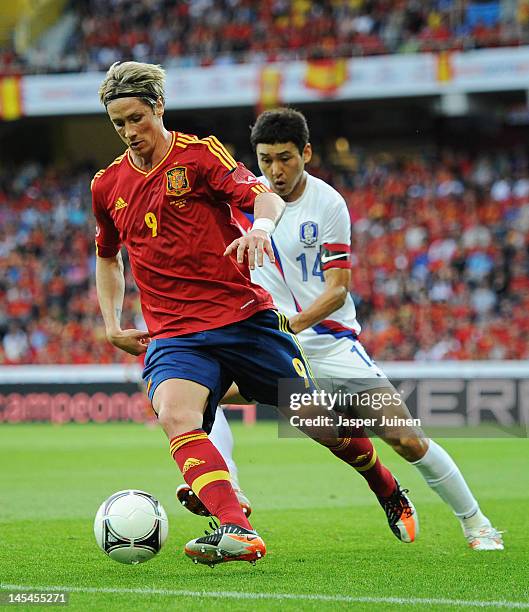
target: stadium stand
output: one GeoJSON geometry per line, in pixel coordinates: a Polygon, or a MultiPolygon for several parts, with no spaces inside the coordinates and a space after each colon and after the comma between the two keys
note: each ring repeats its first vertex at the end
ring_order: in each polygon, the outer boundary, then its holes
{"type": "MultiPolygon", "coordinates": [[[[469,157],[461,153],[445,152],[438,155],[354,154],[355,168],[347,171],[327,161],[310,169],[336,186],[345,197],[352,217],[354,254],[352,289],[363,326],[362,341],[378,360],[505,359],[528,359],[529,355],[529,180],[526,155],[520,151],[469,157]]],[[[107,363],[128,361],[129,357],[106,343],[95,292],[93,234],[89,187],[93,168],[44,168],[31,163],[0,175],[0,364],[51,363],[107,363]]],[[[134,282],[127,271],[127,290],[124,326],[139,326],[142,320],[134,282]]]]}
{"type": "Polygon", "coordinates": [[[0,49],[0,73],[29,72],[73,72],[107,69],[112,62],[131,59],[161,63],[169,67],[244,62],[269,62],[278,60],[372,55],[519,45],[528,40],[529,4],[526,0],[423,0],[305,0],[260,2],[255,0],[81,0],[71,3],[63,19],[72,21],[72,27],[65,27],[63,48],[52,53],[36,45],[25,54],[18,54],[11,45],[0,49]]]}

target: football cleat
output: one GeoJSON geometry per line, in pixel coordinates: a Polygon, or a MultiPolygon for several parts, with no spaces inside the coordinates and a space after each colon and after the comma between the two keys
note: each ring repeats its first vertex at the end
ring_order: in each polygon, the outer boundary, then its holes
{"type": "MultiPolygon", "coordinates": [[[[176,492],[176,496],[179,502],[187,509],[196,515],[210,517],[211,514],[199,498],[194,493],[190,487],[185,482],[177,487],[176,492]]],[[[252,511],[251,504],[248,498],[239,490],[235,490],[240,505],[246,517],[249,517],[252,511]]]]}
{"type": "Polygon", "coordinates": [[[464,528],[464,534],[470,548],[477,551],[492,550],[504,550],[504,545],[502,536],[500,532],[489,524],[478,528],[468,529],[464,528]]]}
{"type": "Polygon", "coordinates": [[[388,497],[378,497],[379,502],[386,514],[389,526],[391,530],[398,539],[406,543],[410,543],[414,541],[418,535],[419,531],[419,522],[417,512],[407,494],[410,491],[401,488],[397,480],[395,480],[396,485],[396,489],[394,493],[388,497]]]}
{"type": "Polygon", "coordinates": [[[264,542],[257,532],[232,524],[224,524],[215,529],[212,533],[192,540],[186,544],[184,552],[195,564],[199,563],[208,565],[212,567],[218,564],[230,561],[247,561],[253,564],[266,554],[266,547],[264,542]]]}

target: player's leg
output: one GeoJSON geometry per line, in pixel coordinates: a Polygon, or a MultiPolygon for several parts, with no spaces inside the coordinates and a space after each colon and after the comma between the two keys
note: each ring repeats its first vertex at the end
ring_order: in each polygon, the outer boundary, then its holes
{"type": "MultiPolygon", "coordinates": [[[[493,527],[490,521],[482,512],[476,500],[457,465],[450,455],[435,441],[430,439],[425,453],[416,460],[409,460],[419,471],[430,488],[438,494],[441,498],[451,509],[460,522],[466,539],[470,547],[475,550],[504,550],[503,540],[500,532],[493,527]]],[[[411,455],[410,450],[406,449],[406,458],[411,455]]],[[[404,447],[401,440],[399,447],[404,447]]]]}
{"type": "MultiPolygon", "coordinates": [[[[351,428],[337,427],[331,432],[327,429],[320,434],[312,427],[305,429],[300,427],[301,431],[318,443],[327,448],[336,457],[356,470],[360,475],[364,477],[372,491],[379,497],[390,497],[396,489],[395,479],[389,470],[383,466],[371,441],[365,434],[363,428],[351,428]]],[[[272,331],[276,335],[285,337],[289,344],[287,350],[278,351],[277,363],[281,368],[281,359],[285,361],[282,367],[290,368],[290,377],[304,375],[311,376],[311,366],[308,362],[301,346],[293,334],[288,331],[288,327],[285,322],[279,324],[279,328],[272,331]],[[297,367],[292,367],[293,360],[298,362],[297,367]]],[[[309,408],[304,412],[306,417],[319,415],[319,409],[309,414],[309,408]]],[[[288,417],[293,415],[288,409],[284,414],[288,417]]],[[[274,370],[277,366],[272,362],[271,366],[274,370]]],[[[284,406],[279,406],[279,410],[283,412],[284,406]]],[[[329,412],[324,409],[324,414],[329,412]]]]}
{"type": "MultiPolygon", "coordinates": [[[[221,405],[216,409],[215,418],[209,437],[211,441],[219,451],[225,461],[229,471],[231,479],[231,483],[234,490],[245,515],[249,517],[252,510],[250,501],[243,492],[240,487],[238,479],[238,471],[237,466],[233,458],[233,448],[234,444],[232,432],[221,405]]],[[[210,516],[210,513],[200,500],[194,493],[191,487],[186,483],[179,485],[176,491],[176,496],[179,502],[187,509],[195,514],[203,516],[210,516]]]]}
{"type": "MultiPolygon", "coordinates": [[[[482,512],[478,503],[459,468],[450,455],[438,444],[433,440],[418,436],[416,432],[412,431],[401,435],[386,435],[382,437],[394,450],[406,460],[417,468],[426,483],[451,509],[460,522],[469,546],[475,550],[503,550],[503,543],[501,534],[491,525],[490,521],[482,512]]],[[[385,414],[410,413],[405,406],[389,407],[384,409],[385,414]]]]}
{"type": "Polygon", "coordinates": [[[229,470],[231,479],[232,487],[236,490],[240,490],[238,479],[238,469],[233,457],[233,450],[234,444],[233,435],[223,410],[222,406],[219,406],[216,411],[214,423],[210,434],[210,438],[212,442],[217,448],[225,460],[229,470]]]}
{"type": "Polygon", "coordinates": [[[382,464],[374,446],[362,427],[342,427],[338,438],[317,440],[321,444],[327,447],[332,454],[355,469],[366,481],[371,490],[379,497],[389,497],[396,490],[395,479],[390,470],[382,464]]]}
{"type": "MultiPolygon", "coordinates": [[[[242,323],[249,329],[243,337],[252,337],[256,339],[254,350],[245,356],[244,369],[233,357],[233,350],[227,355],[231,361],[232,373],[244,397],[251,397],[261,402],[278,406],[279,411],[288,416],[293,416],[288,407],[279,406],[277,381],[279,378],[302,379],[311,390],[315,388],[310,366],[297,339],[289,332],[285,316],[269,310],[242,323]]],[[[319,430],[313,427],[304,428],[300,426],[301,431],[319,443],[327,447],[336,457],[345,462],[365,477],[369,484],[385,507],[387,516],[391,512],[391,527],[394,534],[400,539],[407,542],[413,541],[418,530],[415,510],[389,471],[382,465],[370,440],[356,432],[354,436],[341,435],[337,428],[319,430]],[[397,506],[401,509],[398,513],[397,506]]],[[[304,416],[319,416],[328,416],[329,412],[313,406],[305,410],[304,416]]]]}
{"type": "MultiPolygon", "coordinates": [[[[447,452],[433,440],[429,440],[419,427],[406,425],[377,425],[372,430],[392,447],[394,451],[418,469],[428,486],[439,495],[444,502],[449,506],[460,521],[469,545],[476,550],[498,550],[503,549],[501,534],[491,526],[490,521],[481,511],[477,502],[457,465],[447,452]]],[[[404,401],[400,400],[381,403],[374,412],[372,402],[368,402],[363,406],[357,406],[354,412],[365,418],[376,417],[379,424],[383,416],[386,422],[393,422],[393,418],[402,421],[412,419],[411,415],[404,401]]],[[[355,341],[353,345],[352,358],[355,363],[355,376],[361,375],[362,364],[373,363],[359,342],[355,341]]],[[[385,393],[397,398],[395,388],[386,380],[383,386],[365,392],[379,398],[381,393],[385,393]]],[[[319,361],[315,360],[314,368],[318,367],[319,361]]]]}
{"type": "Polygon", "coordinates": [[[209,439],[207,432],[212,420],[212,408],[220,398],[223,385],[219,363],[198,351],[193,353],[188,345],[193,341],[188,339],[157,341],[153,349],[149,348],[144,374],[153,408],[170,442],[170,453],[180,469],[186,482],[212,515],[217,516],[221,524],[215,532],[206,538],[197,538],[186,545],[186,554],[197,562],[212,564],[228,560],[245,560],[252,561],[264,555],[265,549],[264,543],[252,528],[241,508],[231,485],[229,473],[225,462],[219,452],[209,439]]]}
{"type": "Polygon", "coordinates": [[[221,455],[202,428],[203,414],[208,401],[209,389],[192,381],[177,379],[168,379],[158,385],[153,398],[153,407],[157,414],[160,423],[170,441],[171,454],[181,471],[187,483],[208,509],[222,523],[239,523],[246,528],[250,526],[241,510],[231,487],[229,471],[221,455]]]}
{"type": "MultiPolygon", "coordinates": [[[[343,432],[343,436],[335,439],[316,439],[318,443],[326,447],[335,456],[353,468],[364,478],[375,495],[381,500],[381,504],[384,508],[388,507],[392,517],[396,515],[393,510],[395,497],[399,504],[411,505],[409,501],[401,490],[395,478],[388,468],[384,466],[378,457],[376,450],[370,440],[358,430],[343,432]]],[[[223,457],[230,472],[232,484],[240,504],[248,518],[252,511],[250,502],[240,488],[237,477],[237,467],[232,458],[233,438],[222,409],[219,407],[216,412],[215,421],[209,437],[223,457]]],[[[189,511],[200,516],[211,516],[210,512],[195,494],[192,489],[186,482],[177,487],[176,496],[179,502],[189,511]]],[[[405,541],[412,541],[406,525],[398,520],[389,525],[399,538],[405,541]]]]}
{"type": "MultiPolygon", "coordinates": [[[[407,494],[408,489],[402,489],[397,479],[388,468],[383,465],[377,455],[376,449],[367,435],[364,428],[357,426],[348,430],[344,428],[343,443],[336,446],[329,446],[329,450],[339,458],[348,463],[364,477],[385,512],[390,529],[401,541],[412,542],[418,536],[419,528],[418,514],[407,494]],[[353,443],[345,443],[349,438],[353,443]]],[[[347,391],[353,393],[363,392],[374,384],[379,384],[379,379],[384,375],[375,367],[371,370],[366,370],[366,364],[351,362],[350,351],[350,340],[338,341],[332,354],[320,353],[309,358],[318,382],[327,383],[335,392],[345,385],[347,391]],[[358,369],[351,369],[354,364],[358,369]]],[[[365,417],[374,416],[368,412],[365,417]]]]}
{"type": "MultiPolygon", "coordinates": [[[[398,489],[394,476],[381,462],[371,441],[365,434],[363,428],[349,429],[344,429],[337,438],[314,440],[327,448],[333,455],[353,468],[364,478],[376,496],[383,499],[392,498],[398,489]]],[[[227,463],[232,479],[232,483],[241,504],[248,516],[251,511],[248,501],[238,485],[237,468],[232,458],[233,444],[233,438],[228,423],[222,410],[217,410],[210,438],[220,451],[227,463]]],[[[223,400],[232,403],[246,401],[238,392],[237,386],[233,384],[223,400]]],[[[406,532],[402,536],[406,541],[410,538],[406,532]]],[[[194,513],[203,514],[202,509],[200,508],[194,513]]],[[[186,489],[181,488],[182,498],[186,489]]],[[[394,528],[399,529],[400,525],[394,528]]]]}
{"type": "Polygon", "coordinates": [[[376,496],[386,515],[389,527],[396,537],[402,541],[408,543],[413,542],[418,535],[419,529],[418,515],[408,495],[408,490],[401,488],[399,482],[389,469],[380,461],[376,449],[362,428],[354,431],[344,431],[343,436],[334,442],[324,440],[319,442],[328,448],[334,455],[354,468],[366,481],[370,488],[376,496]]]}

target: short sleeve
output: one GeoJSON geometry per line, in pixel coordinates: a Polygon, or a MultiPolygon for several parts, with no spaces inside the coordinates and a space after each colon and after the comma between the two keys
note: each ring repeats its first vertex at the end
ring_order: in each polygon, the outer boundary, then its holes
{"type": "Polygon", "coordinates": [[[101,201],[101,196],[96,174],[96,179],[93,180],[91,185],[92,197],[92,205],[93,211],[96,221],[95,239],[97,256],[105,258],[115,257],[121,247],[121,242],[119,233],[107,211],[101,201]]]}
{"type": "Polygon", "coordinates": [[[204,150],[203,163],[205,172],[204,176],[214,194],[231,205],[252,212],[256,196],[262,193],[270,192],[270,189],[259,181],[252,172],[241,163],[236,161],[216,137],[210,136],[200,141],[205,145],[204,150]]]}
{"type": "Polygon", "coordinates": [[[322,251],[321,255],[322,271],[332,268],[351,268],[351,263],[350,259],[351,251],[351,227],[349,211],[345,202],[339,195],[329,208],[322,238],[322,251]]]}

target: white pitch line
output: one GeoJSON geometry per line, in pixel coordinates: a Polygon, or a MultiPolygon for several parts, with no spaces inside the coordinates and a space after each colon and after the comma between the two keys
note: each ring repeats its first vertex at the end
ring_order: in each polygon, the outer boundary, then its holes
{"type": "Polygon", "coordinates": [[[440,598],[367,597],[340,595],[308,594],[243,592],[227,591],[201,591],[136,588],[121,588],[62,586],[39,586],[0,584],[0,590],[44,592],[98,593],[173,596],[171,597],[219,598],[249,600],[283,600],[352,603],[390,604],[401,605],[439,605],[490,608],[529,609],[529,602],[464,600],[440,598]]]}
{"type": "Polygon", "coordinates": [[[482,601],[459,599],[446,599],[414,597],[355,597],[351,595],[333,595],[298,593],[244,593],[236,591],[197,591],[158,589],[136,589],[97,587],[56,586],[33,586],[17,584],[0,584],[0,590],[9,591],[45,591],[75,593],[109,593],[141,595],[161,595],[167,597],[209,597],[229,599],[271,600],[282,601],[286,600],[303,601],[315,601],[339,603],[353,603],[392,604],[406,606],[422,606],[426,605],[457,606],[480,608],[494,608],[529,609],[529,601],[482,601]]]}

